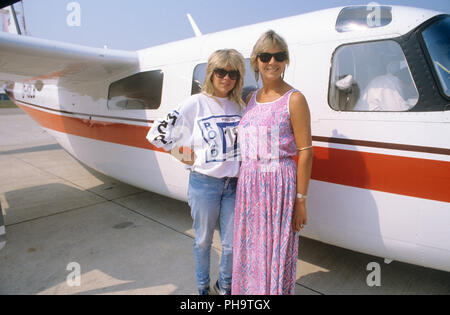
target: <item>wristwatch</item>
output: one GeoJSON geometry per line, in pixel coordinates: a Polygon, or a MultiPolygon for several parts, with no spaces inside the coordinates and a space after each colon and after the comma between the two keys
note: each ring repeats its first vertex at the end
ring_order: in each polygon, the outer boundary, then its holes
{"type": "Polygon", "coordinates": [[[299,199],[306,199],[307,197],[308,196],[300,193],[297,193],[296,197],[299,199]]]}

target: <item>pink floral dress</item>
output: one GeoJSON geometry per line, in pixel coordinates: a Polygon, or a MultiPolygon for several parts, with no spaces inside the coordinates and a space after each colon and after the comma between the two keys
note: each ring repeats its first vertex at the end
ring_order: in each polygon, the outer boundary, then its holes
{"type": "Polygon", "coordinates": [[[291,90],[274,102],[266,103],[256,103],[256,92],[252,97],[239,124],[238,135],[242,159],[236,197],[233,261],[232,294],[266,295],[271,294],[295,294],[296,266],[298,252],[298,233],[293,231],[291,224],[296,191],[296,179],[297,165],[293,158],[298,153],[290,121],[289,106],[290,95],[297,90],[291,90]]]}

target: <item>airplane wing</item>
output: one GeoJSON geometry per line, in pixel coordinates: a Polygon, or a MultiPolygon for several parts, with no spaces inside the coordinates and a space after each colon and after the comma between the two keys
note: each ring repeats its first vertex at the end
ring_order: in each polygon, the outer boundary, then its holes
{"type": "Polygon", "coordinates": [[[0,32],[0,81],[9,82],[21,82],[33,84],[40,81],[45,84],[55,84],[69,88],[72,85],[93,83],[139,69],[139,60],[137,52],[94,48],[17,35],[0,32]]]}

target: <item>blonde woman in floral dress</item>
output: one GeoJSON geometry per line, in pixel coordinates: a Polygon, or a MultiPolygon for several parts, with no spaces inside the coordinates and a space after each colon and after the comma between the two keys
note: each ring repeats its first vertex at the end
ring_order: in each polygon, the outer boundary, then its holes
{"type": "Polygon", "coordinates": [[[305,97],[283,80],[285,70],[289,62],[289,54],[287,44],[279,35],[272,31],[267,31],[256,43],[251,58],[251,63],[257,79],[261,76],[263,84],[262,88],[248,97],[246,109],[238,127],[238,131],[242,160],[236,196],[232,288],[232,294],[294,294],[295,287],[299,232],[307,222],[306,199],[312,165],[312,151],[310,123],[310,114],[305,97]],[[298,154],[298,166],[293,158],[298,154]]]}

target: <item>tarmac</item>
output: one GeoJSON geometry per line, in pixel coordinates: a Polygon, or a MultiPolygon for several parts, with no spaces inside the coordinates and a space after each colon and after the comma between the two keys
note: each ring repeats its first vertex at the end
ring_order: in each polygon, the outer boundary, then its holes
{"type": "MultiPolygon", "coordinates": [[[[0,109],[0,199],[3,211],[6,231],[6,245],[0,252],[0,295],[77,295],[125,294],[174,295],[197,295],[193,255],[193,233],[189,207],[186,203],[175,200],[133,187],[103,175],[85,166],[63,150],[56,141],[19,109],[0,109]]],[[[385,264],[382,258],[367,255],[336,247],[301,237],[297,267],[296,295],[365,294],[450,294],[450,273],[397,262],[385,264]],[[379,271],[375,285],[372,280],[374,276],[370,263],[376,263],[379,271]]],[[[216,281],[221,248],[219,238],[216,230],[211,260],[211,281],[216,281]]]]}

